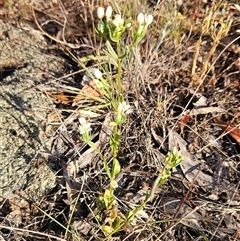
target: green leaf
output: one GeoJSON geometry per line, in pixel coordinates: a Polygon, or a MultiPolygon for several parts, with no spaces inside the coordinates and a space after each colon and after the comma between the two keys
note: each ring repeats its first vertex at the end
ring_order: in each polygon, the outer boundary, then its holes
{"type": "Polygon", "coordinates": [[[98,23],[97,29],[97,33],[100,35],[104,35],[105,29],[105,25],[103,21],[101,19],[98,23]]]}
{"type": "Polygon", "coordinates": [[[116,201],[113,195],[113,191],[115,191],[111,188],[109,188],[105,190],[104,197],[103,196],[105,204],[106,208],[106,209],[110,210],[116,203],[116,201]]]}
{"type": "Polygon", "coordinates": [[[115,231],[119,229],[120,227],[121,229],[121,225],[123,220],[118,216],[114,219],[114,222],[112,224],[112,229],[115,231]]]}
{"type": "Polygon", "coordinates": [[[106,189],[104,193],[104,200],[106,207],[108,207],[112,200],[112,195],[109,189],[106,189]]]}
{"type": "Polygon", "coordinates": [[[97,199],[96,202],[98,211],[99,210],[100,211],[105,209],[106,208],[105,203],[104,197],[102,193],[97,199]]]}
{"type": "Polygon", "coordinates": [[[113,160],[112,174],[112,178],[115,179],[116,175],[120,172],[121,168],[119,161],[116,159],[113,160]]]}
{"type": "Polygon", "coordinates": [[[103,233],[104,231],[105,236],[108,236],[112,234],[114,230],[113,229],[111,226],[107,225],[103,225],[102,228],[103,233]]]}
{"type": "Polygon", "coordinates": [[[117,61],[118,57],[112,46],[108,40],[106,42],[106,46],[108,50],[108,51],[110,54],[114,59],[115,61],[116,59],[117,61]]]}
{"type": "Polygon", "coordinates": [[[136,210],[134,209],[130,210],[126,213],[126,215],[125,216],[127,220],[131,222],[132,221],[134,220],[136,214],[136,210]]]}

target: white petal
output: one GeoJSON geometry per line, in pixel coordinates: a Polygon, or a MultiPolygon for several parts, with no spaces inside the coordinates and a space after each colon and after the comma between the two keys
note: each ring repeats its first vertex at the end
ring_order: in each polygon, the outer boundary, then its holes
{"type": "Polygon", "coordinates": [[[97,11],[97,15],[99,19],[102,19],[104,17],[104,13],[105,11],[103,7],[98,7],[97,11]]]}
{"type": "Polygon", "coordinates": [[[147,15],[145,19],[146,24],[149,25],[153,22],[153,16],[151,15],[147,15]]]}
{"type": "Polygon", "coordinates": [[[124,20],[121,16],[120,14],[116,14],[114,20],[111,22],[117,27],[122,26],[124,24],[124,20]]]}
{"type": "Polygon", "coordinates": [[[89,68],[89,71],[96,79],[100,79],[102,76],[102,72],[97,68],[89,68]]]}
{"type": "Polygon", "coordinates": [[[143,24],[145,20],[144,15],[142,12],[140,12],[137,17],[137,21],[141,26],[143,24]]]}
{"type": "Polygon", "coordinates": [[[86,123],[86,119],[84,117],[80,117],[79,120],[79,121],[81,125],[85,125],[86,123]]]}
{"type": "Polygon", "coordinates": [[[106,14],[105,14],[107,19],[110,19],[112,15],[112,13],[113,11],[111,6],[108,6],[106,10],[106,14]]]}

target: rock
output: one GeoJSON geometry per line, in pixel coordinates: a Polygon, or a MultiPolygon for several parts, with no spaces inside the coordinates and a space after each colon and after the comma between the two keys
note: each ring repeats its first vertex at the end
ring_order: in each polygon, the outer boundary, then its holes
{"type": "Polygon", "coordinates": [[[52,136],[55,130],[51,124],[51,119],[47,117],[54,112],[54,107],[49,98],[40,91],[46,85],[46,81],[63,70],[64,66],[64,60],[47,52],[47,42],[39,31],[33,29],[31,26],[22,24],[16,27],[0,21],[0,27],[1,31],[0,38],[0,196],[4,198],[14,198],[19,197],[34,201],[38,201],[44,196],[50,193],[56,185],[56,174],[50,169],[46,156],[42,153],[50,153],[51,147],[52,136]]]}

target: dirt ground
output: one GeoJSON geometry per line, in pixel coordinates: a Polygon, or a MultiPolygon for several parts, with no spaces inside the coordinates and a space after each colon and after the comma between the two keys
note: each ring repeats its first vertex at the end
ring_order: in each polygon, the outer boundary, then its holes
{"type": "MultiPolygon", "coordinates": [[[[107,240],[240,240],[240,83],[240,4],[236,1],[226,1],[225,9],[232,20],[231,28],[215,49],[207,67],[210,71],[204,73],[204,80],[200,83],[194,80],[193,67],[197,44],[201,34],[202,19],[207,8],[215,4],[215,1],[201,1],[170,3],[166,1],[150,1],[147,10],[154,15],[154,21],[158,22],[142,42],[139,51],[141,67],[126,63],[122,81],[125,96],[132,109],[122,130],[121,147],[118,156],[122,169],[117,178],[119,186],[115,194],[122,214],[143,201],[162,167],[166,154],[175,147],[181,151],[184,160],[179,167],[173,169],[171,177],[166,185],[161,186],[155,195],[154,199],[134,222],[107,240]],[[178,13],[177,18],[167,22],[174,8],[178,13]],[[168,31],[172,33],[164,39],[162,35],[168,31]],[[182,16],[188,16],[187,20],[182,21],[182,16]]],[[[96,152],[87,146],[80,140],[78,130],[79,118],[90,113],[93,124],[94,141],[104,155],[109,156],[109,147],[106,141],[111,135],[104,124],[111,118],[112,113],[102,107],[93,112],[94,103],[80,98],[81,88],[85,88],[82,82],[87,74],[78,65],[78,59],[93,53],[100,42],[93,40],[92,21],[97,6],[102,5],[102,1],[44,1],[36,0],[29,3],[25,1],[14,1],[9,5],[4,1],[0,1],[0,184],[0,236],[2,240],[104,240],[104,236],[99,226],[106,221],[93,219],[97,196],[106,189],[109,183],[103,170],[103,165],[96,152]],[[67,234],[65,226],[73,232],[67,234]]],[[[213,44],[209,34],[203,34],[197,62],[196,73],[201,75],[204,64],[213,44]]],[[[139,11],[143,11],[145,7],[133,0],[133,5],[139,11]]],[[[87,67],[98,65],[98,61],[88,61],[87,67]]]]}

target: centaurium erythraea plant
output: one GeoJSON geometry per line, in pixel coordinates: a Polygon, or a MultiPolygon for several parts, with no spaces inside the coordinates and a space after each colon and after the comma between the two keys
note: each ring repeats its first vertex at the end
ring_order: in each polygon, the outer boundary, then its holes
{"type": "MultiPolygon", "coordinates": [[[[113,14],[113,10],[111,6],[108,6],[106,10],[102,7],[97,8],[97,14],[99,21],[96,30],[97,33],[106,40],[106,46],[109,53],[112,58],[117,66],[117,74],[116,83],[113,83],[112,90],[116,90],[116,95],[112,94],[111,96],[116,99],[111,100],[114,111],[115,109],[115,114],[114,121],[111,123],[114,127],[114,132],[111,138],[112,147],[113,155],[113,162],[118,163],[117,158],[117,154],[119,146],[120,140],[120,127],[126,120],[126,115],[128,110],[130,106],[126,104],[123,98],[121,85],[122,75],[121,77],[122,69],[122,60],[127,56],[134,46],[136,46],[145,35],[148,27],[153,20],[153,16],[141,13],[140,12],[137,18],[138,25],[132,27],[133,36],[131,45],[124,43],[123,35],[126,30],[132,25],[132,21],[126,18],[124,19],[122,13],[113,14]],[[111,42],[116,43],[116,51],[112,46],[111,42]]],[[[110,176],[112,180],[117,173],[114,172],[115,174],[110,176]]]]}
{"type": "MultiPolygon", "coordinates": [[[[115,83],[111,78],[110,84],[96,69],[96,73],[89,71],[94,78],[92,79],[99,89],[110,90],[111,93],[107,96],[110,101],[112,109],[114,110],[114,118],[110,125],[113,126],[113,132],[109,141],[112,152],[111,162],[107,162],[103,155],[99,152],[103,160],[104,168],[111,181],[109,187],[105,190],[104,195],[100,196],[98,200],[101,205],[105,206],[106,209],[112,209],[115,202],[114,192],[118,185],[115,179],[117,174],[121,171],[121,166],[118,160],[118,154],[121,138],[121,125],[126,122],[127,115],[130,110],[130,106],[124,99],[121,86],[122,76],[122,61],[141,40],[145,36],[148,26],[153,22],[153,16],[141,13],[138,14],[137,21],[135,25],[131,18],[128,18],[120,13],[114,14],[111,6],[107,6],[106,10],[102,7],[97,8],[97,15],[99,19],[98,24],[95,32],[102,37],[105,42],[108,53],[107,57],[110,57],[117,68],[117,75],[115,83]],[[128,44],[124,39],[124,33],[129,30],[133,33],[132,38],[132,42],[128,44]]],[[[103,225],[102,229],[107,235],[111,235],[115,229],[121,229],[122,219],[116,212],[109,225],[103,225]]],[[[82,135],[82,137],[87,143],[92,144],[90,140],[90,134],[91,128],[88,122],[81,120],[79,130],[82,135]]],[[[107,71],[104,76],[108,76],[107,71]]]]}

